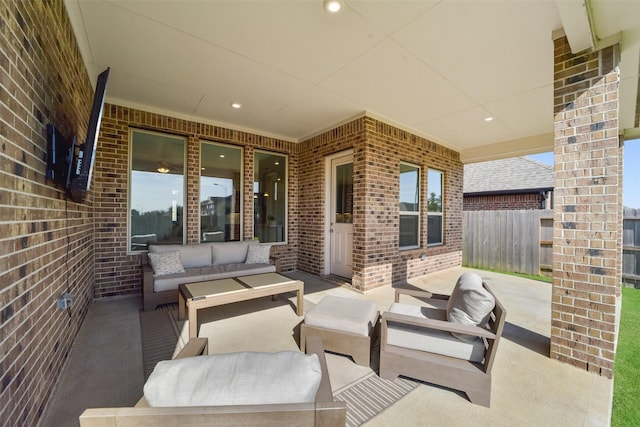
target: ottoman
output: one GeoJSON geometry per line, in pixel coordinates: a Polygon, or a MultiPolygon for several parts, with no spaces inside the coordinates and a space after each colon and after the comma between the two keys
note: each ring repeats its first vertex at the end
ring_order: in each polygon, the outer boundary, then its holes
{"type": "Polygon", "coordinates": [[[322,339],[324,349],[330,351],[351,356],[357,365],[370,366],[371,344],[377,333],[377,328],[379,313],[376,306],[373,302],[354,298],[347,298],[329,295],[325,297],[307,312],[301,327],[300,345],[301,351],[305,351],[305,345],[306,337],[310,335],[319,335],[322,339]]]}

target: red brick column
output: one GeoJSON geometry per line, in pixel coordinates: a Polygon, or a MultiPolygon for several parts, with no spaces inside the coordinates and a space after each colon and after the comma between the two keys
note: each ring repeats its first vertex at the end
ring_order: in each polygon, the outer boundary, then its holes
{"type": "Polygon", "coordinates": [[[622,150],[618,133],[618,115],[619,72],[617,68],[618,50],[617,45],[595,52],[586,51],[572,55],[566,37],[555,40],[554,109],[555,141],[555,188],[552,317],[550,356],[583,369],[611,378],[614,359],[617,327],[616,297],[620,295],[622,263],[622,150]]]}

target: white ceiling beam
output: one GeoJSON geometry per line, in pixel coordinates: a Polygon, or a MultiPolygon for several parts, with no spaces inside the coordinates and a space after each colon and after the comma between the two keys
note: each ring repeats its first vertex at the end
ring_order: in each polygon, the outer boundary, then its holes
{"type": "Polygon", "coordinates": [[[596,40],[591,21],[587,2],[584,0],[556,0],[556,4],[561,20],[564,31],[570,46],[573,53],[581,52],[587,49],[594,49],[596,44],[596,40]]]}
{"type": "Polygon", "coordinates": [[[471,148],[461,150],[461,162],[465,164],[508,158],[554,151],[554,132],[502,142],[471,148]]]}

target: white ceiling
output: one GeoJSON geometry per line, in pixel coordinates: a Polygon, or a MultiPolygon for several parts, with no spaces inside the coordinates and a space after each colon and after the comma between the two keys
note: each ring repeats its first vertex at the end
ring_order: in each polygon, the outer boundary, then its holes
{"type": "Polygon", "coordinates": [[[591,26],[585,12],[584,0],[522,0],[364,1],[346,0],[346,9],[336,16],[325,13],[321,0],[278,1],[198,1],[182,0],[144,1],[64,0],[90,76],[93,80],[106,66],[111,68],[106,101],[298,142],[365,113],[460,151],[464,162],[548,151],[553,149],[553,31],[564,27],[571,43],[588,42],[621,33],[622,59],[621,130],[634,127],[638,82],[640,42],[640,1],[590,0],[591,26]],[[231,109],[232,101],[243,104],[240,110],[231,109]]]}

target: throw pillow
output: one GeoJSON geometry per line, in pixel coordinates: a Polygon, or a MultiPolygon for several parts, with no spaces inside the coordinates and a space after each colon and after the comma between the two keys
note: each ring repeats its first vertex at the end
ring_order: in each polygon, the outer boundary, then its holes
{"type": "Polygon", "coordinates": [[[255,244],[248,247],[247,257],[245,263],[248,264],[268,264],[269,260],[271,245],[265,245],[255,244]]]}
{"type": "Polygon", "coordinates": [[[181,256],[179,250],[174,252],[156,253],[148,253],[149,260],[155,276],[159,276],[178,273],[184,273],[185,271],[182,264],[181,256]]]}
{"type": "Polygon", "coordinates": [[[244,352],[192,357],[158,362],[144,386],[144,396],[151,407],[167,407],[272,404],[301,403],[313,402],[322,377],[322,371],[317,354],[306,355],[298,351],[284,351],[275,353],[244,352]]]}
{"type": "MultiPolygon", "coordinates": [[[[482,279],[478,274],[472,273],[463,273],[459,278],[449,299],[447,306],[447,317],[448,321],[467,325],[484,327],[488,320],[491,312],[495,305],[495,301],[493,297],[482,285],[482,279]]],[[[452,333],[452,335],[459,339],[468,342],[472,342],[477,337],[464,334],[452,333]]]]}

